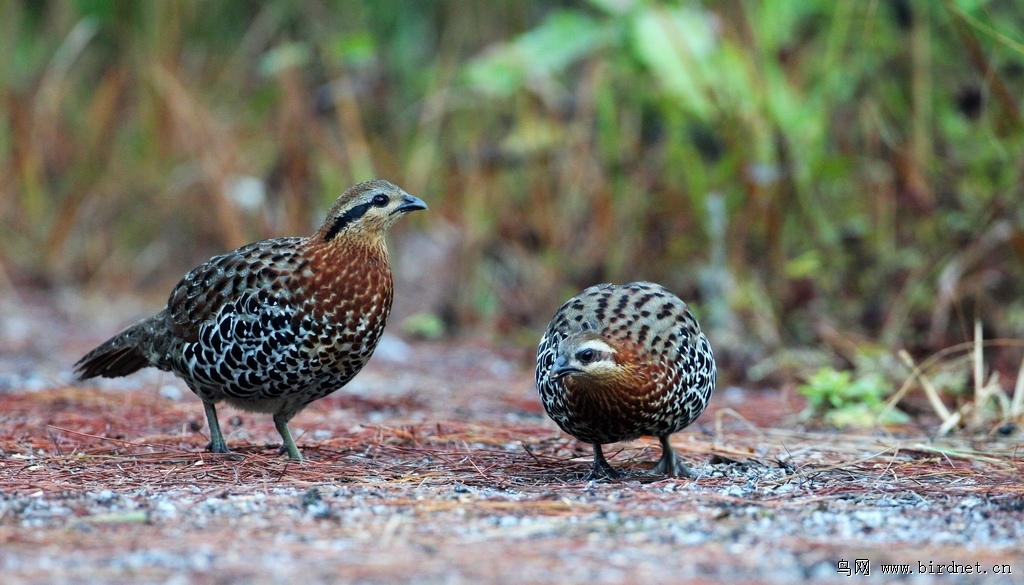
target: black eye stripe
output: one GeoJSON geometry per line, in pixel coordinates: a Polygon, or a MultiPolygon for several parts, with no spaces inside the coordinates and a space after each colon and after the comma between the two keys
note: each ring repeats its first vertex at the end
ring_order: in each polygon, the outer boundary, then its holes
{"type": "Polygon", "coordinates": [[[372,202],[358,205],[348,210],[337,219],[326,235],[325,240],[330,241],[346,226],[356,221],[364,215],[372,205],[372,202]]]}

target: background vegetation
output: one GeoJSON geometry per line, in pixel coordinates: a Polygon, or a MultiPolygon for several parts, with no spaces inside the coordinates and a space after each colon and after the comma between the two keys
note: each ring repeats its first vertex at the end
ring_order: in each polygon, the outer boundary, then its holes
{"type": "MultiPolygon", "coordinates": [[[[663,282],[693,304],[716,343],[729,378],[759,380],[781,373],[809,374],[822,366],[866,369],[886,376],[904,367],[894,355],[902,347],[917,359],[972,337],[973,320],[982,319],[985,339],[1024,337],[1024,198],[1020,98],[1024,91],[1024,4],[1014,0],[916,0],[713,2],[487,0],[269,2],[188,0],[153,2],[11,0],[0,4],[0,224],[0,262],[15,285],[164,293],[184,271],[214,253],[263,237],[307,233],[341,190],[359,180],[383,176],[430,201],[432,211],[398,228],[430,268],[419,309],[441,319],[447,333],[484,335],[529,346],[561,300],[592,283],[643,278],[663,282]]],[[[1021,357],[1018,350],[990,356],[1010,386],[1021,357]]]]}

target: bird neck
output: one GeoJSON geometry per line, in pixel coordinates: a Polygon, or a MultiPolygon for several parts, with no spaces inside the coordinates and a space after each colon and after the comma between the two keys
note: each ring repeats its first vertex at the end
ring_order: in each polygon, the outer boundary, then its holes
{"type": "Polygon", "coordinates": [[[336,257],[343,257],[348,256],[363,259],[367,261],[388,263],[389,257],[384,236],[383,234],[367,234],[358,232],[342,234],[328,241],[320,239],[311,242],[329,256],[336,257]]]}
{"type": "Polygon", "coordinates": [[[313,240],[309,241],[310,268],[313,273],[320,275],[319,284],[332,289],[349,287],[362,282],[362,286],[379,287],[390,292],[392,285],[392,277],[387,249],[382,235],[376,238],[352,238],[341,236],[328,242],[313,240]]]}
{"type": "Polygon", "coordinates": [[[613,373],[609,373],[599,376],[591,376],[575,374],[565,379],[566,386],[571,391],[593,394],[599,394],[620,392],[622,388],[627,387],[641,375],[636,366],[628,362],[623,364],[613,373]]]}

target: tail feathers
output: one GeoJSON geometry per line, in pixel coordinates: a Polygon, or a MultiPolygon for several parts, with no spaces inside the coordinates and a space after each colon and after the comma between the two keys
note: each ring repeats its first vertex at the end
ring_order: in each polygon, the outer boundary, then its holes
{"type": "Polygon", "coordinates": [[[135,347],[109,347],[101,346],[84,357],[74,366],[80,380],[96,377],[118,377],[128,375],[151,365],[144,355],[135,347]]]}
{"type": "Polygon", "coordinates": [[[162,323],[163,313],[144,320],[128,328],[88,353],[75,364],[75,369],[80,380],[96,377],[117,377],[129,375],[143,368],[156,365],[147,355],[153,353],[155,326],[162,323]]]}

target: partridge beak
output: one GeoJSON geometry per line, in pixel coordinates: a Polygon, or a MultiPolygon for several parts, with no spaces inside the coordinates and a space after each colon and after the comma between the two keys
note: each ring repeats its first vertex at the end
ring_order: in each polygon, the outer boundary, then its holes
{"type": "Polygon", "coordinates": [[[550,378],[556,381],[575,373],[579,373],[582,371],[570,365],[564,356],[559,356],[549,370],[549,378],[550,378]]]}
{"type": "Polygon", "coordinates": [[[398,214],[402,214],[418,210],[424,210],[428,209],[427,204],[419,198],[405,193],[402,203],[392,211],[391,215],[398,214]]]}

